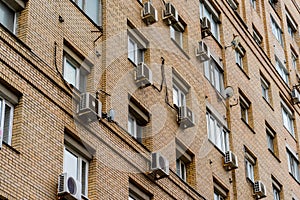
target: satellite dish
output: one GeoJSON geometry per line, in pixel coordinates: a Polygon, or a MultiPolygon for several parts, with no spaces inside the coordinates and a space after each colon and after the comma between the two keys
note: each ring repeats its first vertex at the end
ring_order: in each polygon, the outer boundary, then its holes
{"type": "Polygon", "coordinates": [[[233,88],[231,86],[227,86],[222,92],[222,96],[226,99],[227,99],[233,96],[234,92],[233,88]]]}

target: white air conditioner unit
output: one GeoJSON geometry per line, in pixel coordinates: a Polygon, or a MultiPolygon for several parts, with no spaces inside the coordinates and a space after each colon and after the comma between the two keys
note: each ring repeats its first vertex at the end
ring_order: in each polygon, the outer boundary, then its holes
{"type": "Polygon", "coordinates": [[[236,2],[233,0],[227,0],[227,1],[233,10],[237,10],[238,6],[236,2]]]}
{"type": "Polygon", "coordinates": [[[187,107],[185,106],[181,106],[180,108],[179,106],[178,118],[178,122],[183,129],[188,128],[194,126],[194,115],[192,111],[187,107]]]}
{"type": "Polygon", "coordinates": [[[256,195],[259,199],[262,198],[266,197],[266,189],[264,184],[259,180],[257,182],[256,180],[253,186],[254,190],[254,195],[256,195]]]}
{"type": "Polygon", "coordinates": [[[152,72],[148,66],[143,62],[140,62],[136,68],[135,80],[138,87],[145,87],[151,85],[152,85],[152,72]]]}
{"type": "Polygon", "coordinates": [[[227,151],[225,152],[224,163],[225,163],[224,165],[226,169],[226,170],[230,170],[238,168],[238,161],[236,156],[233,152],[229,151],[227,151]]]}
{"type": "Polygon", "coordinates": [[[200,41],[198,44],[198,48],[196,50],[196,57],[202,62],[204,62],[210,59],[210,55],[209,48],[204,41],[200,41]]]}
{"type": "Polygon", "coordinates": [[[300,95],[299,91],[295,88],[292,90],[291,96],[292,94],[292,99],[295,104],[298,103],[300,103],[300,95]]]}
{"type": "Polygon", "coordinates": [[[82,93],[80,96],[80,101],[78,107],[78,113],[77,113],[79,118],[85,121],[90,122],[98,120],[102,115],[102,103],[92,95],[89,93],[82,93]]]}
{"type": "Polygon", "coordinates": [[[203,37],[204,37],[208,36],[212,34],[211,29],[211,24],[210,20],[206,17],[203,17],[201,21],[201,30],[203,37]]]}
{"type": "Polygon", "coordinates": [[[81,200],[81,183],[67,173],[63,173],[59,175],[58,180],[58,196],[62,196],[67,200],[81,200]]]}
{"type": "Polygon", "coordinates": [[[154,152],[156,153],[152,153],[151,158],[151,170],[155,175],[159,175],[159,177],[164,177],[169,175],[169,161],[159,152],[154,152]]]}
{"type": "Polygon", "coordinates": [[[163,18],[164,22],[168,25],[174,24],[174,23],[178,22],[178,13],[173,4],[171,3],[166,3],[165,6],[165,10],[163,10],[163,18]]]}
{"type": "Polygon", "coordinates": [[[143,7],[142,12],[141,10],[141,14],[143,21],[147,24],[151,24],[157,21],[158,21],[157,11],[153,6],[151,3],[152,2],[146,2],[143,7]]]}

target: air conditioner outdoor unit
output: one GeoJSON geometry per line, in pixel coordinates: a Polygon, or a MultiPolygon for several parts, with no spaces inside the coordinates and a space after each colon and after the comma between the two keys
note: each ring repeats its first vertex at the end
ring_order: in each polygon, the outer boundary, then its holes
{"type": "Polygon", "coordinates": [[[300,95],[299,91],[295,88],[292,90],[291,96],[292,94],[292,99],[295,104],[298,103],[300,103],[300,95]]]}
{"type": "Polygon", "coordinates": [[[178,22],[178,13],[174,6],[174,5],[169,2],[165,4],[165,10],[163,10],[163,19],[167,25],[170,25],[175,23],[178,22]]]}
{"type": "Polygon", "coordinates": [[[230,170],[238,168],[238,161],[236,156],[233,152],[229,151],[226,151],[225,154],[224,161],[225,165],[224,165],[228,171],[229,170],[230,170]]]}
{"type": "Polygon", "coordinates": [[[192,111],[187,107],[185,106],[181,106],[180,108],[179,106],[178,121],[178,122],[183,129],[188,128],[194,126],[194,115],[192,111]]]}
{"type": "Polygon", "coordinates": [[[169,162],[160,152],[156,152],[151,154],[152,159],[151,157],[151,171],[160,177],[164,177],[169,175],[169,162]]]}
{"type": "Polygon", "coordinates": [[[143,87],[148,86],[152,84],[152,72],[148,66],[143,62],[140,62],[136,68],[136,73],[135,80],[138,87],[143,87]]]}
{"type": "Polygon", "coordinates": [[[81,183],[67,173],[63,173],[59,175],[58,180],[58,196],[62,196],[67,200],[81,200],[81,183]]]}
{"type": "Polygon", "coordinates": [[[233,0],[227,0],[227,1],[233,10],[237,10],[238,6],[236,2],[233,0]]]}
{"type": "Polygon", "coordinates": [[[157,11],[153,6],[151,3],[152,2],[146,2],[144,5],[142,10],[141,13],[143,21],[147,24],[151,24],[157,21],[158,21],[157,11]]]}
{"type": "Polygon", "coordinates": [[[78,113],[77,113],[79,118],[88,122],[90,122],[98,120],[102,115],[102,103],[92,95],[91,94],[87,92],[88,93],[82,93],[80,96],[80,101],[78,109],[78,113]]]}
{"type": "Polygon", "coordinates": [[[212,34],[211,29],[211,24],[210,20],[206,17],[203,17],[201,21],[201,31],[203,35],[203,37],[204,37],[208,36],[212,34]]]}
{"type": "Polygon", "coordinates": [[[200,41],[198,44],[198,48],[196,50],[196,57],[202,62],[204,62],[210,59],[210,55],[209,48],[205,43],[204,41],[200,41]]]}
{"type": "Polygon", "coordinates": [[[254,195],[256,195],[259,199],[262,198],[266,197],[266,189],[264,184],[259,180],[257,182],[256,180],[253,186],[254,188],[254,195]]]}

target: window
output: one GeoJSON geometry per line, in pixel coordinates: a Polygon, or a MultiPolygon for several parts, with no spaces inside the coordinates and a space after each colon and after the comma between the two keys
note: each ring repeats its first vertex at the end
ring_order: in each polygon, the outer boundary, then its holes
{"type": "Polygon", "coordinates": [[[250,107],[251,103],[244,97],[240,95],[240,103],[241,115],[241,119],[246,123],[250,125],[249,114],[250,116],[250,107]]]}
{"type": "Polygon", "coordinates": [[[287,69],[279,60],[275,55],[276,69],[277,71],[286,84],[290,83],[289,82],[289,74],[287,69]]]}
{"type": "Polygon", "coordinates": [[[150,120],[150,115],[148,111],[135,99],[132,96],[130,99],[128,110],[128,133],[139,142],[142,143],[143,134],[144,128],[149,122],[150,120]]]}
{"type": "Polygon", "coordinates": [[[179,30],[176,30],[171,24],[170,29],[170,33],[171,39],[173,39],[182,49],[183,47],[183,32],[179,30]]]}
{"type": "Polygon", "coordinates": [[[280,26],[278,25],[272,16],[271,17],[271,24],[272,32],[281,45],[283,46],[282,33],[280,26]]]}
{"type": "Polygon", "coordinates": [[[245,70],[245,68],[243,64],[243,60],[245,53],[245,49],[240,45],[242,44],[238,44],[238,45],[235,49],[235,53],[236,63],[241,69],[245,70]]]}
{"type": "Polygon", "coordinates": [[[253,37],[256,43],[260,46],[262,46],[262,41],[263,39],[261,35],[253,25],[253,37]]]}
{"type": "Polygon", "coordinates": [[[292,50],[291,55],[292,65],[293,69],[297,69],[297,61],[298,57],[292,50]]]}
{"type": "MultiPolygon", "coordinates": [[[[16,34],[17,20],[17,15],[18,15],[16,11],[12,6],[12,5],[4,3],[2,0],[0,2],[0,23],[10,31],[15,34],[16,34]]],[[[12,0],[11,3],[11,4],[15,4],[16,3],[15,0],[12,0]]]]}
{"type": "Polygon", "coordinates": [[[256,11],[256,0],[250,0],[250,3],[254,10],[255,9],[256,11]]]}
{"type": "Polygon", "coordinates": [[[270,91],[270,85],[268,81],[262,76],[261,77],[260,81],[261,80],[262,96],[266,101],[270,103],[270,99],[269,95],[270,91]]]}
{"type": "Polygon", "coordinates": [[[207,17],[209,20],[211,24],[211,30],[212,34],[217,41],[220,41],[219,25],[220,21],[219,18],[219,14],[214,8],[208,1],[200,1],[200,18],[207,17]]]}
{"type": "Polygon", "coordinates": [[[211,142],[219,149],[224,153],[229,150],[229,134],[227,130],[224,125],[221,124],[219,120],[216,119],[210,112],[211,111],[207,111],[206,116],[207,123],[207,127],[208,137],[211,142]]]}
{"type": "Polygon", "coordinates": [[[12,139],[12,131],[14,116],[15,105],[18,103],[18,97],[4,86],[0,83],[0,150],[2,146],[2,143],[7,143],[5,144],[11,145],[12,139]]]}
{"type": "Polygon", "coordinates": [[[177,159],[176,162],[176,172],[179,177],[184,181],[186,181],[186,175],[187,171],[186,168],[187,168],[185,163],[180,159],[177,159]]]}
{"type": "Polygon", "coordinates": [[[101,26],[102,24],[101,20],[102,16],[100,15],[102,15],[101,10],[102,12],[101,3],[99,0],[71,0],[76,3],[81,10],[91,19],[97,24],[101,26]]]}
{"type": "Polygon", "coordinates": [[[177,107],[186,106],[186,96],[188,95],[190,87],[189,86],[179,75],[178,76],[174,70],[173,73],[173,104],[177,107]]]}
{"type": "Polygon", "coordinates": [[[284,126],[289,132],[293,137],[295,137],[294,130],[293,114],[292,112],[286,104],[285,102],[281,101],[282,112],[283,124],[284,126]]]}
{"type": "Polygon", "coordinates": [[[287,152],[288,164],[289,171],[292,176],[299,182],[300,181],[299,172],[299,163],[296,153],[293,152],[287,148],[287,152]]]}
{"type": "Polygon", "coordinates": [[[272,183],[273,199],[276,200],[280,200],[282,186],[272,174],[272,183]]]}
{"type": "Polygon", "coordinates": [[[191,151],[184,146],[180,141],[176,139],[176,173],[184,182],[188,182],[189,184],[193,183],[191,179],[195,176],[193,176],[194,171],[190,171],[194,168],[191,166],[193,162],[193,158],[194,156],[191,151]]]}
{"type": "Polygon", "coordinates": [[[132,182],[130,182],[129,185],[129,193],[128,200],[150,200],[152,195],[140,186],[139,186],[136,184],[132,182]]]}
{"type": "Polygon", "coordinates": [[[275,6],[278,1],[279,0],[269,0],[269,2],[274,9],[275,7],[275,6]]]}
{"type": "Polygon", "coordinates": [[[12,134],[13,116],[14,110],[14,106],[8,101],[2,97],[0,95],[0,144],[0,149],[3,141],[4,142],[9,145],[11,145],[12,134]]]}
{"type": "Polygon", "coordinates": [[[128,59],[137,66],[140,62],[145,62],[144,60],[145,52],[147,48],[148,42],[144,36],[139,32],[137,30],[131,23],[131,22],[128,21],[128,27],[127,31],[128,35],[128,59]]]}
{"type": "Polygon", "coordinates": [[[214,184],[214,196],[213,200],[223,200],[227,199],[228,189],[224,187],[224,186],[220,184],[220,180],[219,182],[216,178],[213,178],[214,184]]]}
{"type": "Polygon", "coordinates": [[[215,60],[211,58],[210,60],[205,62],[204,65],[204,73],[206,78],[208,79],[218,92],[220,92],[223,90],[224,86],[223,77],[224,77],[223,70],[220,66],[215,60]]]}
{"type": "Polygon", "coordinates": [[[64,167],[63,165],[64,172],[66,172],[80,182],[81,182],[81,187],[82,195],[87,196],[88,192],[88,168],[89,164],[87,160],[83,158],[83,157],[73,150],[68,147],[65,146],[64,153],[64,167]]]}
{"type": "Polygon", "coordinates": [[[66,53],[65,52],[64,59],[64,71],[63,75],[65,80],[70,84],[71,84],[81,92],[85,92],[86,91],[86,87],[88,71],[82,67],[81,68],[80,64],[69,55],[66,53]]]}
{"type": "Polygon", "coordinates": [[[295,21],[291,16],[287,10],[286,12],[287,26],[288,30],[288,34],[294,39],[295,34],[297,31],[297,23],[296,25],[295,21]]]}
{"type": "Polygon", "coordinates": [[[274,130],[270,128],[272,127],[268,126],[270,125],[266,123],[266,128],[267,142],[268,148],[275,156],[277,152],[277,147],[276,134],[274,130]]]}
{"type": "Polygon", "coordinates": [[[251,153],[246,150],[245,155],[245,166],[246,174],[246,178],[252,182],[253,184],[254,182],[254,168],[256,163],[256,159],[251,153]]]}
{"type": "Polygon", "coordinates": [[[138,65],[138,63],[143,62],[144,62],[144,50],[140,48],[138,44],[133,38],[129,37],[128,38],[128,58],[136,65],[138,65]]]}

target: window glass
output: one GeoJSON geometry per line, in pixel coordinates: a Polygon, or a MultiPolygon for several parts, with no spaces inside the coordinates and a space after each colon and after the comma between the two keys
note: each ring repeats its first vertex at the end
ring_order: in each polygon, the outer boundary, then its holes
{"type": "Polygon", "coordinates": [[[85,11],[90,18],[97,24],[99,24],[99,0],[86,0],[85,3],[85,11]]]}
{"type": "Polygon", "coordinates": [[[77,179],[78,179],[78,170],[77,172],[78,168],[78,157],[72,153],[68,150],[66,148],[64,158],[64,170],[66,173],[67,171],[69,175],[77,179]]]}
{"type": "Polygon", "coordinates": [[[2,24],[8,29],[12,32],[14,32],[15,18],[15,12],[11,9],[5,4],[1,1],[0,2],[0,23],[2,24]]]}
{"type": "Polygon", "coordinates": [[[66,60],[64,68],[64,79],[69,83],[76,87],[76,67],[71,64],[70,61],[66,60]]]}
{"type": "Polygon", "coordinates": [[[252,163],[248,160],[246,158],[246,172],[247,178],[249,178],[253,183],[254,181],[254,167],[252,163]]]}

